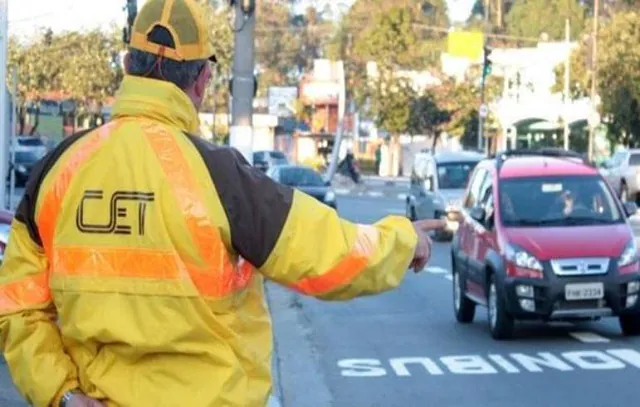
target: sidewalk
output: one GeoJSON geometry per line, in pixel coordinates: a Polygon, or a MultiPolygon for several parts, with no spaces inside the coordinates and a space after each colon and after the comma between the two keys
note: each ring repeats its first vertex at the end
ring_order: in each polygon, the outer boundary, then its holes
{"type": "Polygon", "coordinates": [[[363,176],[360,184],[356,184],[349,178],[336,173],[332,183],[334,190],[337,195],[348,196],[356,196],[381,197],[401,200],[405,200],[409,187],[409,178],[402,178],[398,177],[394,178],[388,177],[363,176]]]}

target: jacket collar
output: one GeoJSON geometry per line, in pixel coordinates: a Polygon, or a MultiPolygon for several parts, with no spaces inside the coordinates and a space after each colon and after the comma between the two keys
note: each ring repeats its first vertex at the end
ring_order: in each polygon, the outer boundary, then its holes
{"type": "Polygon", "coordinates": [[[172,83],[153,79],[125,75],[117,94],[112,113],[113,119],[131,117],[146,118],[176,127],[191,134],[200,134],[198,113],[189,97],[180,89],[172,83]]]}

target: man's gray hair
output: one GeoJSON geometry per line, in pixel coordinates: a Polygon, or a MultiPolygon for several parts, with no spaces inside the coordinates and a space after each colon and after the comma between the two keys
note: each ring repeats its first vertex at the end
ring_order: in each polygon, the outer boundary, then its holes
{"type": "Polygon", "coordinates": [[[207,62],[203,60],[178,62],[167,58],[163,58],[158,63],[159,56],[147,52],[131,48],[129,52],[130,58],[128,70],[128,74],[135,76],[145,77],[162,80],[173,83],[183,90],[188,88],[195,83],[195,81],[207,62]]]}

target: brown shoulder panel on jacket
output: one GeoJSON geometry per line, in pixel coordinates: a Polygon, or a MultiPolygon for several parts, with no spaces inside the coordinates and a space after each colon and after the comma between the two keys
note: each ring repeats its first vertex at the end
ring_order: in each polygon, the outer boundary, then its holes
{"type": "Polygon", "coordinates": [[[36,205],[41,185],[46,176],[64,152],[72,145],[81,138],[96,128],[92,128],[74,134],[65,138],[51,151],[36,163],[31,172],[25,187],[23,196],[16,210],[15,218],[27,226],[28,231],[31,238],[36,244],[42,246],[42,242],[40,236],[35,218],[36,205]]]}
{"type": "Polygon", "coordinates": [[[251,166],[237,150],[225,147],[219,147],[197,136],[187,135],[202,156],[216,188],[229,222],[232,244],[237,252],[254,266],[259,268],[266,262],[277,242],[288,216],[293,200],[293,189],[276,183],[263,173],[251,166]]]}

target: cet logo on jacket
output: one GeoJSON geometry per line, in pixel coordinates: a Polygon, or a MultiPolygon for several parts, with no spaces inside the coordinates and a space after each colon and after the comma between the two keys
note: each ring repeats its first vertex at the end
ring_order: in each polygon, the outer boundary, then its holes
{"type": "Polygon", "coordinates": [[[109,197],[105,198],[103,190],[86,190],[82,198],[77,207],[76,214],[76,224],[79,231],[84,233],[93,234],[112,234],[131,235],[134,223],[138,234],[144,237],[146,212],[147,205],[155,200],[155,194],[151,192],[127,191],[115,191],[109,197]],[[105,221],[100,223],[92,223],[85,221],[84,212],[86,208],[89,211],[97,211],[104,212],[104,217],[105,221]]]}

